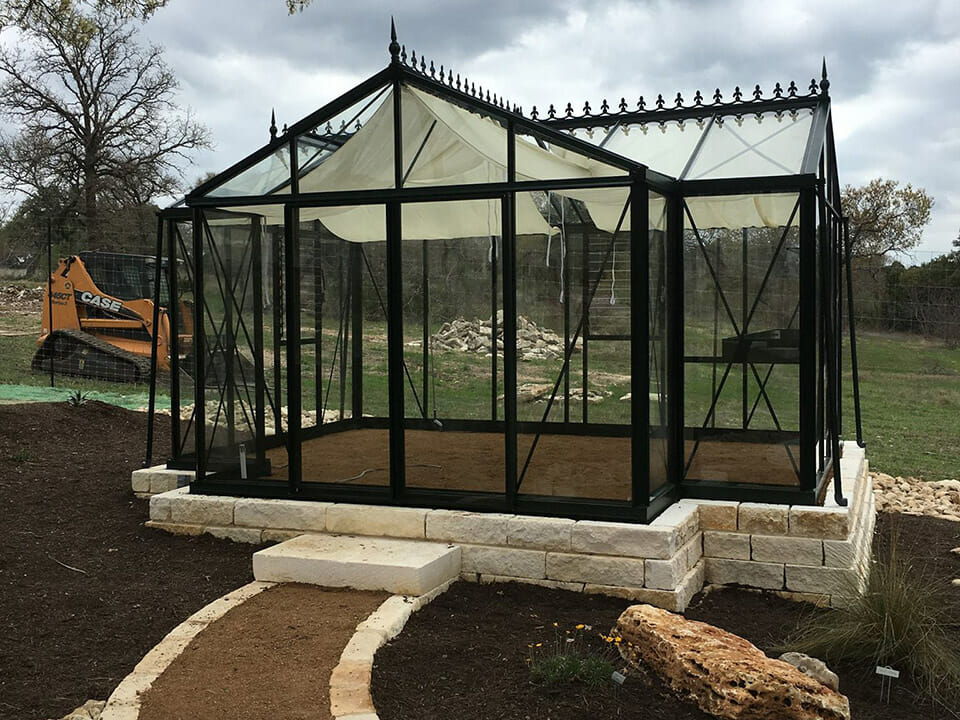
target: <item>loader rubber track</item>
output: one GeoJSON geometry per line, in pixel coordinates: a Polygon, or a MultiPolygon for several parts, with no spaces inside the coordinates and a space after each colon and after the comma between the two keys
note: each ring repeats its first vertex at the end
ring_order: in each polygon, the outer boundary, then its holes
{"type": "Polygon", "coordinates": [[[92,378],[115,382],[148,382],[150,378],[151,360],[126,351],[89,333],[74,329],[53,330],[34,355],[31,366],[34,371],[50,371],[51,361],[54,373],[92,378]]]}

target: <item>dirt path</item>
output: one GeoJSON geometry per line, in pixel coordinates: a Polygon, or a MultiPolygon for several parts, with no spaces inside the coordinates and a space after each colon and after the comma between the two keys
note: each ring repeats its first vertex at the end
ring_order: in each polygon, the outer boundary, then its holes
{"type": "Polygon", "coordinates": [[[386,593],[333,589],[284,584],[268,590],[237,607],[202,631],[144,695],[139,720],[259,720],[263,718],[306,719],[329,718],[329,677],[357,625],[390,596],[386,593]]]}

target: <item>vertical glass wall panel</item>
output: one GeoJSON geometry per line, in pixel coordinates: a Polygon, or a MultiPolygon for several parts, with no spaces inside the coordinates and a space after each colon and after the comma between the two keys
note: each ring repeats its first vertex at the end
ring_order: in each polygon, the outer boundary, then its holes
{"type": "Polygon", "coordinates": [[[650,452],[649,459],[650,489],[652,493],[666,483],[668,478],[668,382],[667,345],[666,338],[668,313],[675,311],[667,306],[667,282],[666,258],[667,252],[666,219],[666,203],[664,197],[654,192],[649,192],[649,294],[647,302],[649,342],[649,383],[650,452]]]}
{"type": "Polygon", "coordinates": [[[695,198],[686,201],[683,258],[684,267],[685,481],[701,480],[796,485],[799,480],[799,271],[797,195],[768,196],[765,208],[752,199],[740,206],[737,198],[695,198]],[[702,223],[722,217],[741,221],[741,225],[712,226],[702,223]]]}
{"type": "Polygon", "coordinates": [[[395,186],[394,169],[394,129],[392,91],[385,86],[329,121],[323,121],[310,131],[297,136],[299,172],[299,191],[303,193],[328,191],[335,189],[339,191],[389,188],[395,186]]]}
{"type": "Polygon", "coordinates": [[[256,430],[256,369],[253,361],[258,351],[253,331],[254,299],[252,280],[255,265],[251,242],[254,225],[250,217],[230,212],[206,211],[203,217],[203,296],[197,304],[196,312],[203,315],[204,354],[200,379],[204,389],[205,452],[208,471],[223,471],[242,477],[249,477],[255,456],[256,430]]]}
{"type": "Polygon", "coordinates": [[[403,185],[408,187],[500,182],[506,181],[507,149],[507,134],[500,122],[491,117],[453,104],[446,100],[417,89],[405,86],[402,90],[403,185]]]}
{"type": "Polygon", "coordinates": [[[503,352],[501,200],[500,199],[407,204],[402,207],[402,269],[404,345],[406,487],[483,492],[503,494],[505,486],[505,444],[502,429],[493,426],[494,419],[503,419],[503,352]]]}
{"type": "Polygon", "coordinates": [[[194,422],[195,416],[193,335],[194,331],[196,304],[194,298],[193,269],[192,226],[189,221],[170,221],[167,227],[167,240],[172,246],[172,252],[168,251],[176,259],[168,269],[168,282],[171,289],[171,316],[175,316],[175,327],[171,329],[171,335],[176,335],[171,344],[171,354],[176,353],[178,369],[176,377],[171,376],[171,406],[176,414],[172,453],[173,458],[177,459],[195,454],[195,443],[194,422]]]}
{"type": "Polygon", "coordinates": [[[546,233],[517,233],[517,337],[518,493],[530,496],[550,496],[628,501],[631,496],[630,409],[630,254],[629,227],[625,221],[616,234],[596,226],[593,209],[605,204],[618,204],[627,194],[620,190],[519,194],[517,202],[529,202],[540,208],[551,229],[546,233]]]}
{"type": "Polygon", "coordinates": [[[812,121],[812,110],[803,109],[793,113],[767,113],[720,117],[713,122],[684,179],[696,179],[792,175],[800,172],[812,121]]]}
{"type": "Polygon", "coordinates": [[[304,482],[329,483],[340,485],[388,486],[390,480],[389,443],[386,425],[356,423],[366,417],[387,418],[387,375],[385,241],[385,207],[378,205],[300,209],[300,231],[301,375],[304,430],[302,448],[304,482]]]}

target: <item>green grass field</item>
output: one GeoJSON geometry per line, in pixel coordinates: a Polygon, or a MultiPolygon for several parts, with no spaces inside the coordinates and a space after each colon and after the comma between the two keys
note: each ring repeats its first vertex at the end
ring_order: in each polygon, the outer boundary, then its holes
{"type": "MultiPolygon", "coordinates": [[[[930,480],[960,477],[960,351],[913,335],[862,333],[858,341],[864,436],[872,469],[896,475],[911,475],[930,480]]],[[[430,394],[436,394],[438,417],[489,418],[491,401],[490,357],[455,352],[434,353],[435,372],[430,379],[430,394]]],[[[591,343],[590,352],[591,385],[608,393],[602,401],[588,405],[591,422],[628,422],[630,403],[619,399],[629,391],[629,354],[623,343],[591,343]]],[[[32,373],[29,362],[36,348],[34,335],[0,335],[0,402],[58,398],[16,387],[49,385],[49,375],[32,373]]],[[[382,327],[370,324],[365,328],[364,379],[364,411],[370,414],[387,413],[386,345],[382,327]]],[[[132,407],[145,406],[148,387],[57,376],[57,386],[132,407]]],[[[797,415],[796,368],[783,367],[776,369],[766,388],[783,428],[796,429],[797,415]]],[[[702,424],[716,381],[711,365],[688,366],[686,411],[688,425],[702,424]]],[[[741,379],[738,365],[726,382],[716,414],[716,424],[737,423],[741,410],[741,379]]],[[[552,386],[561,368],[562,360],[538,360],[518,363],[518,382],[552,386]]],[[[321,406],[338,409],[340,390],[336,371],[327,395],[326,385],[336,333],[332,329],[324,332],[321,406]]],[[[305,345],[302,356],[304,409],[317,409],[314,347],[305,345]]],[[[36,318],[22,314],[0,314],[0,331],[29,332],[39,324],[36,318]]],[[[847,440],[855,437],[850,369],[845,372],[843,435],[847,440]]],[[[416,347],[405,347],[405,357],[412,384],[420,395],[423,381],[421,351],[416,347]]],[[[520,402],[518,410],[521,420],[540,420],[545,407],[542,403],[520,402]]],[[[751,427],[773,428],[772,418],[761,401],[751,427]]],[[[409,382],[406,387],[406,408],[409,417],[420,415],[409,382]]],[[[571,361],[572,387],[577,387],[581,368],[579,354],[571,361]]],[[[564,407],[558,401],[548,419],[562,420],[564,407]]],[[[578,419],[581,410],[579,400],[571,403],[571,416],[578,419]]],[[[419,329],[407,328],[407,339],[419,339],[419,329]]],[[[435,404],[431,398],[424,410],[432,418],[435,404]]],[[[170,402],[161,389],[159,406],[170,402]]],[[[747,386],[755,390],[757,381],[750,377],[747,386]]],[[[656,404],[651,401],[651,416],[655,418],[656,404]]],[[[350,387],[345,388],[349,407],[350,387]]],[[[767,368],[760,366],[761,378],[767,368]]]]}

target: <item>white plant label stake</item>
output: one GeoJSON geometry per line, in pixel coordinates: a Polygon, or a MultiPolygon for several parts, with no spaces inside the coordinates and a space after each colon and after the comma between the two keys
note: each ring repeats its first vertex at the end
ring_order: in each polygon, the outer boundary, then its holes
{"type": "Polygon", "coordinates": [[[883,700],[884,696],[884,692],[886,692],[886,700],[889,705],[890,700],[890,696],[892,689],[893,680],[899,678],[900,672],[888,666],[877,666],[875,670],[876,674],[881,676],[881,684],[880,699],[883,700]]]}

